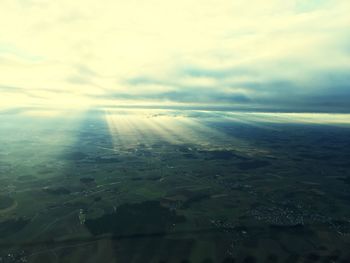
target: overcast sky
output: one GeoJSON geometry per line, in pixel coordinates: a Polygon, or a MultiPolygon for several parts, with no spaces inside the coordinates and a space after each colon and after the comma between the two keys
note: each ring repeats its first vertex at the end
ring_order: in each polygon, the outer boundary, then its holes
{"type": "Polygon", "coordinates": [[[10,107],[20,105],[112,105],[127,104],[204,105],[225,106],[237,108],[300,111],[350,111],[350,0],[342,0],[142,0],[59,0],[0,0],[0,107],[10,107]]]}

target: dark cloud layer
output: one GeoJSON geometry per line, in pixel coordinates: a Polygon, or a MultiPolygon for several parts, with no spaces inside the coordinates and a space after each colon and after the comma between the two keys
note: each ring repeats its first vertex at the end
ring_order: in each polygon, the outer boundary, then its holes
{"type": "Polygon", "coordinates": [[[258,108],[279,110],[284,111],[302,111],[300,110],[319,112],[350,112],[350,72],[341,71],[337,70],[324,72],[313,72],[305,79],[272,79],[257,78],[258,73],[254,70],[251,72],[245,68],[230,68],[218,70],[204,69],[192,67],[181,70],[181,72],[175,80],[168,81],[165,79],[159,79],[146,76],[141,76],[129,79],[125,82],[133,88],[137,88],[142,91],[142,86],[153,85],[158,85],[168,87],[174,87],[173,91],[156,92],[154,93],[147,92],[130,95],[117,93],[113,94],[113,98],[134,99],[163,100],[175,102],[191,103],[223,104],[228,107],[239,107],[239,105],[245,108],[250,107],[254,109],[258,108]],[[208,86],[204,88],[199,86],[193,85],[183,84],[181,80],[189,76],[195,79],[210,78],[215,80],[216,85],[208,86]],[[242,75],[247,77],[250,80],[239,81],[235,81],[235,78],[239,79],[242,75]]]}

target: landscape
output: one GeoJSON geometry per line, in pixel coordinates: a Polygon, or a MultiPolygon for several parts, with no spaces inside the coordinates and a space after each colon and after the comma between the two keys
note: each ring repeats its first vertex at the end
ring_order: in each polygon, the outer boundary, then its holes
{"type": "Polygon", "coordinates": [[[350,0],[169,0],[0,0],[0,263],[350,263],[350,0]]]}
{"type": "Polygon", "coordinates": [[[349,167],[350,149],[350,117],[346,114],[333,115],[326,125],[327,114],[278,114],[181,110],[111,109],[72,113],[38,109],[25,109],[15,112],[1,112],[0,145],[0,178],[1,182],[0,211],[0,262],[262,262],[348,262],[350,258],[350,171],[349,167]]]}

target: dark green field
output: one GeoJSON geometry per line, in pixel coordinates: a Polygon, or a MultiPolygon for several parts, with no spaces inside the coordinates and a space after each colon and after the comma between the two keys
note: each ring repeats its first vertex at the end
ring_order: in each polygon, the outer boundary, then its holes
{"type": "Polygon", "coordinates": [[[245,263],[264,262],[350,262],[350,115],[237,113],[227,112],[105,109],[82,112],[63,112],[51,110],[24,109],[17,112],[1,112],[0,120],[0,262],[160,262],[241,262],[245,263]]]}

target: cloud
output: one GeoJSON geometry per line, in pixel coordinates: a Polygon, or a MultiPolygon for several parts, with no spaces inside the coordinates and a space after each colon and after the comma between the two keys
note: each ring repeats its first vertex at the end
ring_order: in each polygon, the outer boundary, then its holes
{"type": "Polygon", "coordinates": [[[349,85],[350,60],[349,35],[350,18],[347,12],[350,8],[349,0],[316,0],[304,1],[256,0],[252,1],[204,0],[200,2],[192,0],[164,1],[158,0],[143,1],[85,0],[71,1],[27,0],[3,0],[0,4],[1,10],[6,10],[0,18],[0,23],[5,26],[0,28],[0,85],[4,87],[21,87],[21,91],[0,89],[2,105],[19,103],[36,104],[48,103],[67,104],[87,103],[91,105],[103,104],[121,100],[138,102],[199,104],[270,108],[294,110],[304,109],[310,111],[350,111],[345,101],[350,98],[349,85]]]}

